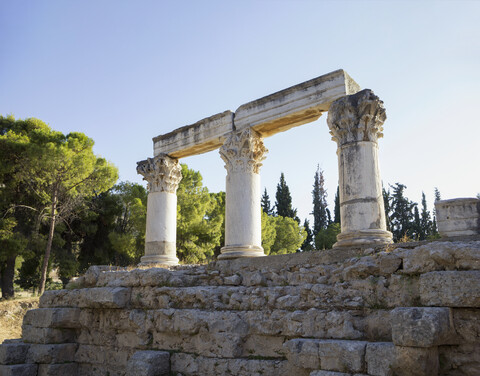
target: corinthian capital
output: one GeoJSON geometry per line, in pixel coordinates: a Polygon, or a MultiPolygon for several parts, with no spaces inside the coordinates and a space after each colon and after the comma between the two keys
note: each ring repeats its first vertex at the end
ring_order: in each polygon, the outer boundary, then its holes
{"type": "Polygon", "coordinates": [[[263,140],[259,134],[251,129],[248,128],[240,132],[232,132],[227,139],[224,144],[219,150],[221,157],[226,163],[225,167],[228,171],[251,172],[258,173],[263,161],[266,157],[265,155],[268,151],[264,145],[263,140]]]}
{"type": "Polygon", "coordinates": [[[145,161],[137,162],[137,173],[141,174],[148,183],[148,190],[151,192],[164,192],[175,193],[178,187],[178,185],[182,177],[181,172],[181,167],[177,159],[172,158],[163,153],[153,158],[149,158],[145,161]]]}
{"type": "Polygon", "coordinates": [[[353,95],[346,96],[339,99],[332,103],[328,112],[327,122],[332,136],[332,140],[336,141],[339,146],[350,142],[367,141],[377,142],[378,138],[383,137],[383,124],[386,119],[386,113],[382,102],[370,89],[365,89],[353,95]]]}

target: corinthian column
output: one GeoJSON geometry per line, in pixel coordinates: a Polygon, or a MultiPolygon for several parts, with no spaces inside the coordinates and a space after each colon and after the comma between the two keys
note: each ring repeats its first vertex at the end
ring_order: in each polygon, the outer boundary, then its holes
{"type": "Polygon", "coordinates": [[[386,230],[386,225],[381,182],[378,161],[378,138],[382,138],[383,124],[386,118],[386,113],[382,102],[371,90],[367,89],[355,94],[341,98],[330,105],[327,121],[333,140],[337,142],[338,147],[337,151],[339,171],[340,209],[341,223],[341,232],[337,237],[337,242],[333,247],[346,246],[386,244],[392,242],[392,234],[386,230]]]}
{"type": "Polygon", "coordinates": [[[146,223],[145,248],[145,256],[142,257],[140,265],[160,264],[167,265],[178,265],[178,259],[176,256],[176,224],[177,202],[176,190],[181,179],[181,168],[177,159],[171,158],[165,154],[161,154],[153,158],[150,158],[144,161],[138,162],[137,172],[142,175],[148,184],[147,216],[146,223]]]}
{"type": "Polygon", "coordinates": [[[261,193],[259,169],[267,151],[259,134],[249,128],[239,132],[232,132],[219,151],[222,158],[225,162],[225,167],[227,171],[226,186],[225,246],[221,250],[220,259],[228,259],[242,257],[252,257],[265,256],[261,243],[261,193]]]}

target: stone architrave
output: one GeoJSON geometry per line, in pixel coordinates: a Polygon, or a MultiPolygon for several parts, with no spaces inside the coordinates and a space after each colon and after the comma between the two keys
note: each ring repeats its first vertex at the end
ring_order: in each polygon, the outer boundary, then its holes
{"type": "Polygon", "coordinates": [[[148,184],[147,216],[146,223],[145,248],[145,256],[142,257],[140,265],[149,265],[153,264],[174,265],[178,265],[178,259],[176,255],[176,224],[177,202],[176,190],[182,177],[181,172],[181,167],[177,159],[171,158],[165,154],[161,154],[153,158],[150,158],[144,161],[138,162],[137,172],[142,175],[148,184]]]}
{"type": "Polygon", "coordinates": [[[378,138],[382,137],[383,125],[386,118],[386,113],[382,102],[369,88],[352,95],[346,96],[333,102],[330,107],[327,121],[333,140],[337,142],[338,147],[337,151],[339,170],[340,207],[341,223],[341,232],[337,237],[337,242],[333,247],[382,244],[392,243],[392,233],[386,230],[386,224],[382,191],[378,160],[378,138]]]}
{"type": "Polygon", "coordinates": [[[261,245],[261,192],[259,171],[265,156],[268,151],[263,144],[263,140],[259,134],[250,128],[241,131],[231,133],[219,151],[222,158],[225,162],[225,167],[227,171],[226,185],[225,244],[218,259],[229,259],[241,257],[255,257],[264,256],[264,251],[261,245]]]}

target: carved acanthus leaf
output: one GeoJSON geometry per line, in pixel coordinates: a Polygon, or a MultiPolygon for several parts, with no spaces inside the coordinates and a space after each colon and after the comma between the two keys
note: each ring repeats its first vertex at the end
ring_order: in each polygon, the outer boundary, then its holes
{"type": "Polygon", "coordinates": [[[219,150],[221,157],[225,162],[225,167],[229,172],[233,171],[244,172],[253,172],[258,174],[263,161],[266,157],[265,155],[268,151],[265,147],[261,136],[256,132],[249,128],[239,132],[232,132],[227,139],[224,144],[219,150]]]}
{"type": "Polygon", "coordinates": [[[175,193],[178,187],[178,185],[182,177],[181,171],[181,167],[177,159],[172,158],[165,154],[161,154],[157,156],[137,163],[137,173],[141,174],[148,183],[148,190],[151,192],[164,192],[175,193]]]}
{"type": "Polygon", "coordinates": [[[332,139],[340,145],[352,142],[365,141],[377,142],[378,138],[383,137],[383,125],[386,118],[386,112],[382,102],[370,89],[365,89],[353,95],[343,97],[332,103],[328,112],[328,116],[327,121],[332,139]]]}

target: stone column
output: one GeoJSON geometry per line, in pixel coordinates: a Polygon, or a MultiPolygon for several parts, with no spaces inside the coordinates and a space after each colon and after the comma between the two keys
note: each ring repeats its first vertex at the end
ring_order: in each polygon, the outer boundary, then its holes
{"type": "Polygon", "coordinates": [[[158,264],[169,265],[178,265],[178,259],[176,256],[176,225],[177,203],[176,191],[181,178],[181,167],[177,159],[171,158],[165,154],[161,154],[153,158],[150,158],[144,161],[138,162],[137,172],[142,175],[148,183],[148,191],[146,229],[145,244],[145,256],[142,257],[140,265],[158,264]]]}
{"type": "Polygon", "coordinates": [[[229,259],[241,257],[254,257],[265,256],[261,242],[261,191],[259,170],[265,157],[267,150],[264,146],[263,141],[258,133],[249,128],[239,132],[232,132],[219,151],[227,169],[226,186],[225,244],[218,259],[229,259]]]}
{"type": "Polygon", "coordinates": [[[341,98],[331,104],[327,121],[333,140],[337,142],[338,147],[337,151],[339,170],[340,207],[341,223],[341,232],[337,237],[337,242],[333,247],[346,246],[387,244],[392,242],[392,233],[386,230],[386,225],[382,189],[378,161],[378,138],[382,137],[383,125],[386,118],[386,113],[382,101],[368,88],[355,94],[341,98]]]}

